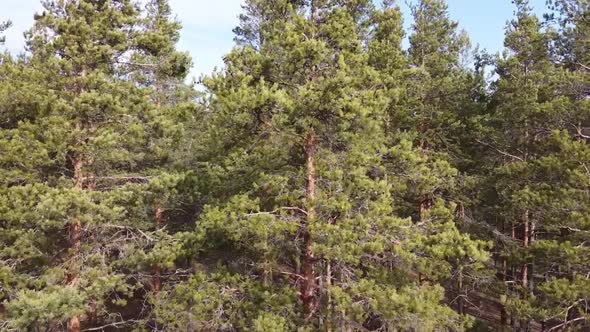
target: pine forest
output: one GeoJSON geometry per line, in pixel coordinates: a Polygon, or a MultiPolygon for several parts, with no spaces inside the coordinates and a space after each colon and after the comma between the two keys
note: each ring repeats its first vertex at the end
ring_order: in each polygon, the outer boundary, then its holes
{"type": "Polygon", "coordinates": [[[510,5],[514,14],[505,25],[501,52],[481,51],[451,15],[446,0],[375,1],[367,0],[244,0],[231,51],[223,57],[223,67],[191,80],[194,56],[178,48],[182,25],[168,0],[44,0],[25,36],[26,45],[20,54],[1,47],[14,27],[4,13],[0,25],[0,289],[0,331],[67,332],[98,331],[348,332],[385,331],[590,331],[590,0],[548,0],[540,15],[527,0],[487,0],[510,5]],[[400,7],[409,6],[408,18],[400,7]]]}

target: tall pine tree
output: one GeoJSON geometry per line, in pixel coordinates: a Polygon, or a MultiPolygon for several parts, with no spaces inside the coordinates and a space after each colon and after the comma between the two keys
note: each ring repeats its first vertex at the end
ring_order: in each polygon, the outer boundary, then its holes
{"type": "MultiPolygon", "coordinates": [[[[199,219],[190,242],[197,255],[194,265],[199,272],[187,282],[163,292],[155,309],[161,325],[169,331],[191,326],[196,330],[228,328],[267,331],[326,329],[330,331],[384,328],[461,328],[466,321],[443,304],[444,293],[438,282],[448,276],[451,268],[447,260],[469,256],[478,262],[486,259],[480,243],[460,234],[454,226],[452,212],[440,199],[424,215],[425,223],[414,224],[412,220],[395,214],[401,199],[392,196],[398,183],[389,179],[411,173],[413,164],[425,162],[406,142],[389,148],[385,143],[385,114],[389,100],[381,75],[368,62],[378,62],[377,55],[367,55],[363,46],[375,17],[384,18],[379,22],[395,22],[395,9],[377,14],[369,1],[340,2],[336,1],[247,1],[237,33],[237,47],[225,57],[226,69],[205,80],[210,94],[209,107],[212,114],[206,141],[212,155],[205,173],[211,183],[210,204],[199,219]],[[385,158],[395,159],[396,169],[389,170],[385,158]],[[180,317],[170,308],[184,308],[180,317]],[[219,300],[202,303],[202,298],[219,300]]],[[[400,38],[387,35],[389,27],[381,26],[383,38],[400,38]]]]}
{"type": "Polygon", "coordinates": [[[565,327],[574,322],[583,323],[585,309],[579,303],[588,297],[582,290],[585,279],[577,276],[588,268],[582,263],[578,263],[578,258],[586,261],[587,253],[583,245],[588,191],[587,179],[580,178],[586,163],[587,146],[579,136],[579,124],[587,115],[587,103],[572,93],[576,75],[555,64],[551,52],[551,31],[545,31],[526,0],[516,0],[516,17],[508,23],[505,40],[506,52],[496,62],[497,81],[494,82],[488,136],[479,140],[489,151],[484,161],[489,167],[489,181],[483,184],[480,212],[483,218],[496,227],[497,260],[500,277],[506,285],[504,300],[513,328],[525,330],[537,326],[555,329],[565,327]]]}
{"type": "Polygon", "coordinates": [[[163,59],[172,53],[178,26],[169,22],[169,9],[163,1],[157,2],[165,13],[157,14],[155,9],[142,16],[137,2],[129,0],[97,1],[44,1],[44,11],[35,17],[35,25],[28,35],[29,56],[3,65],[2,75],[11,83],[1,85],[1,99],[9,101],[2,106],[1,148],[2,184],[0,191],[1,251],[3,294],[6,303],[6,328],[29,330],[46,329],[76,331],[99,326],[127,327],[142,319],[144,288],[148,288],[154,266],[172,267],[180,249],[178,243],[162,232],[156,232],[154,210],[173,194],[178,178],[161,175],[160,166],[171,162],[169,149],[181,139],[181,121],[192,108],[175,107],[188,101],[186,97],[159,105],[155,101],[164,91],[173,97],[175,88],[166,88],[152,80],[140,81],[134,78],[146,75],[145,68],[159,68],[150,76],[179,86],[190,65],[190,59],[184,54],[173,55],[174,59],[163,59]],[[149,58],[145,63],[137,63],[138,55],[149,58]],[[147,20],[159,22],[150,25],[147,20]]]}

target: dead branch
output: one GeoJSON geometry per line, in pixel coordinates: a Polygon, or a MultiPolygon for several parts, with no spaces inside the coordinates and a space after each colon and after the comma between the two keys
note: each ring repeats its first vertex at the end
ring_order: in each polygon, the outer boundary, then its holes
{"type": "Polygon", "coordinates": [[[488,143],[482,141],[478,139],[476,139],[476,143],[477,142],[488,147],[493,149],[497,152],[505,156],[510,157],[517,160],[522,161],[520,162],[524,161],[524,159],[520,157],[516,156],[501,150],[488,143]]]}

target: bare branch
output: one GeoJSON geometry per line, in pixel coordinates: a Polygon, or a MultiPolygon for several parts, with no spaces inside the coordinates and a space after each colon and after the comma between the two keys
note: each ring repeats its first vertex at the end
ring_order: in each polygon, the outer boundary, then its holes
{"type": "Polygon", "coordinates": [[[86,181],[89,180],[124,180],[131,181],[136,180],[143,181],[147,181],[152,177],[144,176],[118,176],[102,177],[98,177],[92,176],[90,177],[85,177],[82,179],[86,181]]]}
{"type": "Polygon", "coordinates": [[[136,320],[128,320],[126,321],[116,322],[98,327],[86,329],[82,330],[85,331],[103,331],[107,328],[112,327],[119,328],[119,326],[124,325],[141,322],[142,321],[136,320]]]}
{"type": "Polygon", "coordinates": [[[585,135],[582,131],[582,129],[578,126],[574,126],[575,130],[576,128],[577,135],[575,136],[586,139],[590,139],[590,137],[589,135],[585,135]]]}
{"type": "Polygon", "coordinates": [[[114,225],[110,224],[106,224],[101,226],[103,226],[103,227],[131,231],[136,231],[140,233],[143,236],[150,241],[154,241],[154,239],[139,229],[134,228],[126,226],[114,225]]]}
{"type": "Polygon", "coordinates": [[[574,323],[578,321],[586,320],[586,317],[579,317],[572,320],[567,321],[561,324],[555,326],[547,330],[547,332],[551,332],[552,331],[561,329],[562,327],[566,327],[569,325],[574,323]]]}
{"type": "Polygon", "coordinates": [[[513,155],[504,151],[500,150],[497,148],[488,143],[484,142],[480,140],[476,139],[476,143],[477,142],[483,145],[484,145],[493,149],[499,153],[503,155],[520,161],[524,161],[524,159],[520,157],[513,155]]]}
{"type": "Polygon", "coordinates": [[[280,211],[296,211],[308,216],[308,212],[300,208],[296,207],[280,207],[280,208],[267,212],[259,212],[247,214],[246,217],[252,217],[262,215],[273,215],[280,211]]]}
{"type": "Polygon", "coordinates": [[[128,65],[132,66],[145,67],[151,67],[149,68],[157,67],[157,64],[145,63],[139,63],[123,61],[117,61],[118,64],[128,65]]]}

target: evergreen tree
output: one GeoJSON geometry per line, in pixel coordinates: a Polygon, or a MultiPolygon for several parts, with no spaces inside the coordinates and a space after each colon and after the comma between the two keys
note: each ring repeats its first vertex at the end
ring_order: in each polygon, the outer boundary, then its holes
{"type": "Polygon", "coordinates": [[[558,60],[571,69],[581,69],[586,71],[590,71],[590,59],[588,46],[590,38],[590,2],[583,0],[547,0],[549,8],[553,10],[552,14],[547,16],[549,19],[556,22],[561,30],[557,42],[557,52],[558,60]]]}
{"type": "Polygon", "coordinates": [[[397,120],[399,117],[398,113],[403,112],[402,97],[405,93],[404,76],[405,70],[408,65],[408,60],[402,48],[402,44],[405,34],[401,9],[394,1],[384,1],[382,10],[373,12],[372,20],[374,28],[368,47],[369,64],[380,74],[383,87],[387,92],[389,101],[384,119],[384,127],[386,139],[391,140],[397,135],[397,131],[400,126],[397,120]]]}
{"type": "MultiPolygon", "coordinates": [[[[192,202],[193,194],[192,189],[187,190],[186,183],[191,181],[191,177],[186,169],[187,165],[183,164],[186,157],[180,155],[177,151],[187,152],[183,148],[183,144],[190,141],[195,120],[195,106],[193,102],[196,96],[193,86],[185,83],[186,78],[192,65],[191,58],[187,53],[178,51],[176,45],[180,37],[181,24],[172,15],[171,6],[167,0],[151,0],[146,3],[145,12],[146,16],[141,21],[141,28],[135,40],[136,48],[127,66],[138,85],[149,88],[151,101],[155,114],[153,131],[148,134],[158,149],[154,160],[149,160],[145,166],[147,171],[151,174],[149,204],[153,214],[154,230],[159,231],[156,242],[147,244],[154,249],[146,258],[153,267],[151,285],[152,290],[156,296],[161,288],[161,273],[174,267],[175,255],[167,249],[175,246],[179,239],[173,235],[186,228],[180,223],[168,223],[173,215],[176,219],[187,219],[186,213],[179,213],[184,207],[192,202]]],[[[174,278],[173,272],[169,277],[174,278]]]]}
{"type": "MultiPolygon", "coordinates": [[[[412,331],[465,330],[473,322],[468,313],[500,330],[509,323],[512,330],[578,330],[589,326],[590,220],[590,129],[588,0],[547,0],[550,12],[542,23],[533,13],[528,0],[514,0],[516,15],[506,26],[505,51],[497,56],[475,53],[475,69],[467,66],[471,50],[469,39],[450,18],[445,0],[419,0],[410,6],[413,17],[408,50],[404,50],[403,13],[394,0],[385,0],[381,7],[368,0],[246,0],[235,35],[235,48],[224,58],[225,68],[203,78],[204,94],[185,82],[191,67],[191,56],[177,49],[181,27],[167,0],[46,0],[27,36],[27,53],[0,55],[0,331],[132,330],[141,331],[412,331]],[[487,83],[488,65],[495,66],[487,83]]],[[[0,23],[0,36],[11,24],[0,23]]]]}
{"type": "MultiPolygon", "coordinates": [[[[141,317],[141,290],[147,283],[142,273],[147,269],[151,275],[153,265],[171,267],[180,249],[178,243],[160,232],[154,233],[154,214],[149,207],[154,205],[154,197],[163,200],[174,195],[171,189],[179,180],[162,177],[149,181],[158,173],[153,170],[170,158],[167,150],[177,134],[182,108],[169,107],[165,110],[152,104],[152,83],[142,85],[128,78],[141,75],[133,62],[136,54],[153,54],[160,46],[148,48],[150,42],[165,40],[172,32],[150,27],[142,30],[142,17],[137,3],[129,0],[99,1],[76,1],[56,0],[44,2],[44,12],[35,17],[35,25],[28,35],[28,46],[31,56],[2,65],[7,84],[1,85],[2,100],[10,100],[2,106],[1,150],[2,184],[0,191],[1,251],[3,291],[7,315],[5,327],[24,330],[45,329],[78,331],[83,327],[125,326],[141,317]]],[[[187,67],[169,74],[176,78],[186,73],[190,60],[184,55],[170,62],[187,67]]],[[[159,22],[165,26],[166,16],[159,22]]],[[[167,72],[158,76],[166,79],[167,72]]]]}
{"type": "Polygon", "coordinates": [[[397,184],[389,179],[413,172],[409,167],[424,162],[409,144],[404,143],[390,148],[385,145],[384,118],[388,99],[379,74],[369,65],[370,57],[364,50],[363,41],[374,17],[383,17],[382,22],[391,22],[387,17],[392,11],[377,13],[369,1],[342,2],[334,1],[263,1],[247,1],[241,26],[236,29],[238,45],[225,59],[226,69],[205,81],[211,96],[209,107],[213,113],[206,141],[212,155],[207,176],[216,187],[190,241],[198,256],[194,264],[201,272],[182,285],[162,291],[156,310],[160,324],[169,331],[192,325],[196,329],[288,330],[303,329],[349,330],[382,328],[431,329],[443,327],[460,329],[466,321],[442,303],[444,295],[438,281],[448,276],[451,266],[446,260],[469,256],[475,261],[486,261],[480,244],[459,233],[453,223],[452,209],[439,200],[423,216],[427,223],[414,225],[411,219],[398,216],[395,212],[398,198],[391,198],[397,184]],[[396,159],[397,168],[389,172],[384,158],[396,159]],[[179,324],[173,318],[179,307],[184,311],[179,324]],[[201,304],[203,298],[221,300],[201,304]]]}
{"type": "MultiPolygon", "coordinates": [[[[500,78],[495,83],[492,105],[494,112],[492,120],[497,132],[490,135],[495,141],[482,141],[485,145],[494,149],[498,154],[495,161],[489,164],[497,168],[491,172],[498,174],[498,178],[493,176],[490,182],[495,183],[497,203],[490,196],[483,199],[484,204],[495,204],[496,226],[500,231],[506,233],[510,240],[497,243],[500,250],[504,250],[501,276],[505,282],[513,282],[522,286],[511,288],[517,298],[528,294],[529,276],[529,265],[527,251],[533,234],[530,209],[516,203],[516,193],[527,186],[528,182],[522,173],[514,173],[517,168],[525,172],[528,161],[535,158],[534,150],[539,140],[539,127],[546,124],[542,113],[543,93],[549,72],[554,68],[549,61],[547,35],[541,31],[540,22],[532,13],[527,1],[519,0],[515,2],[517,9],[516,18],[508,23],[506,33],[505,46],[508,52],[504,58],[498,59],[496,71],[500,78]]],[[[524,319],[525,314],[517,315],[524,319]]]]}
{"type": "MultiPolygon", "coordinates": [[[[414,19],[408,54],[405,67],[384,62],[377,69],[387,77],[386,81],[394,82],[389,91],[393,101],[389,107],[389,144],[395,144],[390,161],[391,178],[396,180],[394,196],[402,198],[398,211],[402,216],[411,216],[415,220],[424,221],[429,209],[437,205],[439,200],[447,202],[447,213],[457,217],[449,219],[450,227],[456,229],[464,216],[464,210],[469,200],[462,192],[464,184],[470,182],[468,175],[461,172],[470,162],[466,154],[469,150],[469,138],[467,134],[472,114],[478,107],[479,86],[483,85],[482,75],[464,67],[463,60],[469,50],[469,41],[465,33],[458,30],[458,23],[450,19],[445,1],[420,1],[411,7],[414,19]],[[411,149],[416,157],[408,158],[405,154],[400,155],[395,143],[404,146],[407,154],[411,149]]],[[[455,298],[458,311],[464,314],[463,301],[465,289],[472,288],[484,278],[483,261],[478,258],[457,255],[449,259],[452,278],[445,281],[448,296],[455,298]]],[[[398,28],[391,35],[399,46],[401,23],[398,18],[398,28]]],[[[469,245],[469,237],[463,235],[464,244],[469,245]]],[[[391,54],[388,59],[399,59],[399,55],[391,54]]],[[[463,236],[457,233],[458,239],[463,236]]]]}
{"type": "Polygon", "coordinates": [[[5,41],[5,37],[1,34],[3,33],[11,26],[11,22],[10,21],[6,21],[4,22],[0,22],[0,45],[3,45],[5,41]]]}
{"type": "Polygon", "coordinates": [[[408,51],[409,59],[412,69],[408,71],[404,81],[408,82],[406,96],[403,102],[405,110],[399,113],[404,116],[399,122],[417,134],[416,140],[424,150],[447,151],[453,159],[460,159],[460,137],[465,125],[461,117],[471,109],[472,94],[475,83],[471,71],[465,68],[463,63],[470,50],[470,42],[465,32],[458,29],[458,23],[450,19],[445,0],[421,0],[411,8],[414,20],[412,27],[412,33],[409,37],[410,47],[408,51]]]}
{"type": "MultiPolygon", "coordinates": [[[[516,0],[516,18],[508,23],[505,42],[507,51],[496,63],[498,79],[493,85],[492,112],[489,136],[480,141],[497,156],[484,160],[490,167],[489,182],[484,183],[481,212],[489,215],[488,219],[502,236],[496,237],[500,275],[507,286],[507,296],[503,296],[514,328],[523,329],[530,328],[535,320],[540,324],[556,328],[568,325],[573,311],[578,308],[576,302],[554,288],[585,298],[579,291],[580,284],[575,275],[587,269],[576,264],[576,257],[586,257],[585,249],[577,245],[583,242],[583,218],[576,218],[577,213],[584,214],[587,207],[585,203],[588,192],[587,181],[576,180],[576,185],[571,181],[585,164],[586,144],[576,141],[576,123],[587,116],[587,105],[569,92],[569,86],[574,81],[574,76],[553,63],[550,51],[550,33],[543,31],[539,19],[532,14],[527,0],[516,0]],[[573,165],[565,154],[577,155],[580,164],[573,165]],[[562,274],[563,264],[577,271],[570,275],[562,274]],[[555,261],[556,251],[575,255],[561,258],[555,261]],[[554,302],[558,296],[562,300],[561,304],[554,302]],[[565,319],[559,317],[565,312],[565,319]]],[[[574,313],[575,321],[584,320],[574,313]]]]}

